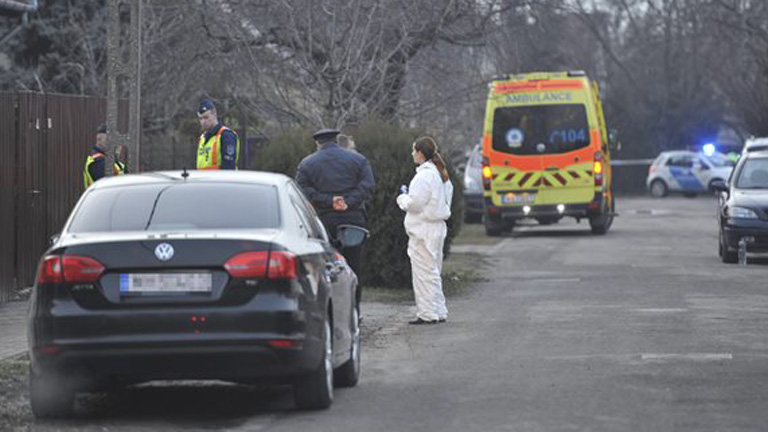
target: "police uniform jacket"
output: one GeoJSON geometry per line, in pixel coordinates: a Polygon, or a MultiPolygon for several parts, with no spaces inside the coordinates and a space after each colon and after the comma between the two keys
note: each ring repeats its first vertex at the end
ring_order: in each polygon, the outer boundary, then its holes
{"type": "Polygon", "coordinates": [[[106,176],[106,156],[103,150],[95,146],[94,146],[90,154],[95,160],[89,165],[87,167],[88,172],[94,182],[106,176]]]}
{"type": "Polygon", "coordinates": [[[345,219],[347,223],[366,226],[365,203],[371,196],[375,183],[371,167],[367,159],[362,155],[339,147],[337,143],[327,143],[314,153],[306,157],[298,167],[296,177],[297,182],[324,222],[329,217],[345,219]],[[345,212],[334,212],[333,207],[333,196],[343,196],[348,207],[345,212]]]}
{"type": "MultiPolygon", "coordinates": [[[[226,129],[221,136],[221,160],[219,169],[226,170],[233,170],[237,168],[237,138],[235,134],[231,129],[226,129]]],[[[217,125],[204,132],[204,138],[205,142],[209,141],[214,136],[215,136],[223,125],[220,121],[217,125]]]]}

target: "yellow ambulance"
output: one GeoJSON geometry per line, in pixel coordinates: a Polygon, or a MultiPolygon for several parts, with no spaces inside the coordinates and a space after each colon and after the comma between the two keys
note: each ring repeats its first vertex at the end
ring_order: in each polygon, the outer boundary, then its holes
{"type": "Polygon", "coordinates": [[[486,233],[493,236],[512,229],[519,220],[532,219],[543,225],[555,223],[565,216],[588,220],[593,234],[606,234],[613,221],[615,205],[611,185],[611,174],[608,136],[597,84],[580,71],[564,72],[540,72],[510,75],[491,81],[484,124],[482,148],[483,160],[484,216],[486,233]]]}

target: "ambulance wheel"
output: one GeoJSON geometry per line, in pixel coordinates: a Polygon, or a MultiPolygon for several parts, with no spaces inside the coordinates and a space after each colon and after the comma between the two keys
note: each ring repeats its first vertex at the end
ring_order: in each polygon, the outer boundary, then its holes
{"type": "Polygon", "coordinates": [[[668,196],[668,187],[663,180],[654,180],[651,184],[650,188],[650,192],[653,197],[658,198],[662,198],[668,196]]]}
{"type": "Polygon", "coordinates": [[[486,215],[484,218],[484,224],[487,237],[488,236],[495,237],[501,235],[505,229],[504,225],[499,221],[495,221],[491,220],[491,218],[486,215]]]}
{"type": "Polygon", "coordinates": [[[589,217],[589,222],[592,234],[602,235],[606,234],[610,228],[612,224],[614,218],[613,214],[615,210],[614,205],[614,201],[612,197],[609,206],[601,213],[597,215],[589,217]]]}

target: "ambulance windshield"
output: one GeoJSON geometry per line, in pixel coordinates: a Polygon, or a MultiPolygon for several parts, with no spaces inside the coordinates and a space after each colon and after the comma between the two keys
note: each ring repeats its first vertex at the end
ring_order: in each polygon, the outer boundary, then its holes
{"type": "Polygon", "coordinates": [[[590,143],[590,136],[585,107],[579,104],[569,104],[567,105],[541,105],[497,108],[494,113],[493,125],[492,144],[494,150],[517,155],[539,155],[564,153],[587,147],[590,143]]]}

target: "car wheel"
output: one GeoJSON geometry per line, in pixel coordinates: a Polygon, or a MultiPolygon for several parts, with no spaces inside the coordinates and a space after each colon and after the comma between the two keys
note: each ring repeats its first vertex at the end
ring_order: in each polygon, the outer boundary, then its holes
{"type": "Polygon", "coordinates": [[[613,197],[611,197],[608,207],[600,214],[595,216],[589,217],[589,222],[592,234],[602,235],[606,234],[612,225],[614,217],[613,213],[615,212],[615,203],[613,197]]]}
{"type": "Polygon", "coordinates": [[[333,368],[332,363],[333,349],[332,332],[329,320],[327,317],[324,323],[322,336],[323,342],[322,358],[317,370],[298,378],[294,386],[294,398],[297,408],[304,410],[312,410],[327,409],[331,404],[333,400],[333,368]]]}
{"type": "Polygon", "coordinates": [[[650,192],[652,196],[656,198],[660,198],[664,197],[668,195],[668,187],[664,181],[659,179],[652,181],[650,188],[650,192]]]}
{"type": "Polygon", "coordinates": [[[30,370],[29,376],[30,403],[33,414],[38,418],[65,418],[71,416],[73,409],[75,393],[68,384],[58,377],[51,375],[37,375],[30,370]]]}
{"type": "Polygon", "coordinates": [[[338,387],[353,387],[358,384],[361,366],[361,355],[360,336],[359,315],[358,308],[353,305],[352,310],[350,328],[351,336],[350,357],[345,363],[334,371],[334,385],[338,387]]]}
{"type": "Polygon", "coordinates": [[[719,244],[718,251],[722,262],[732,264],[738,262],[738,253],[729,251],[726,243],[722,228],[719,231],[719,244]]]}

